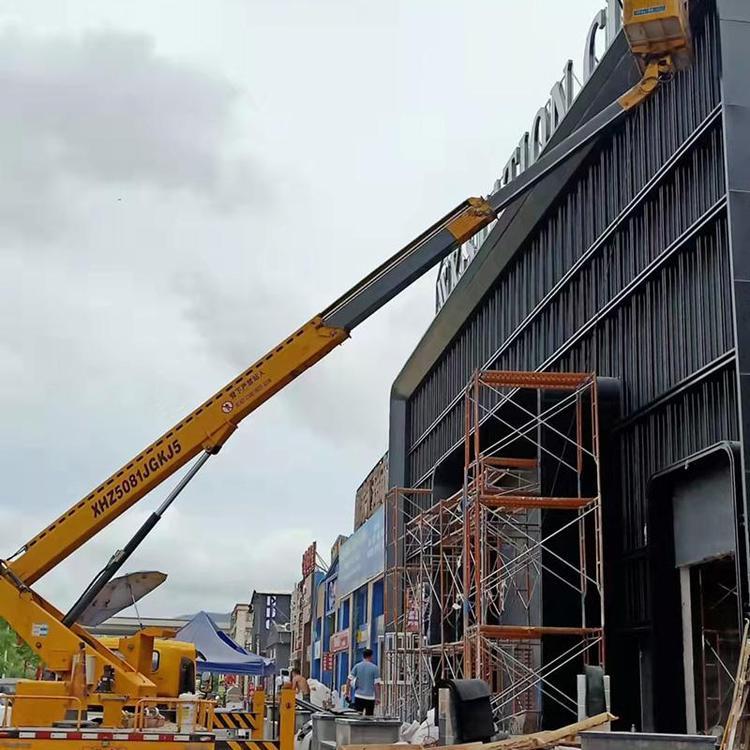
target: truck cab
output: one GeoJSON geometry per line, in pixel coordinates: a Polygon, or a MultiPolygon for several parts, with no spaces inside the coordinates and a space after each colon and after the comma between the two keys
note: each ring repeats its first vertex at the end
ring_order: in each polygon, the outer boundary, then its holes
{"type": "MultiPolygon", "coordinates": [[[[186,643],[168,638],[155,638],[152,653],[150,669],[144,675],[157,686],[157,696],[176,698],[181,694],[196,692],[196,649],[192,643],[186,643]]],[[[135,656],[137,649],[136,636],[127,637],[105,636],[98,638],[104,646],[114,652],[133,666],[137,666],[135,656]]]]}

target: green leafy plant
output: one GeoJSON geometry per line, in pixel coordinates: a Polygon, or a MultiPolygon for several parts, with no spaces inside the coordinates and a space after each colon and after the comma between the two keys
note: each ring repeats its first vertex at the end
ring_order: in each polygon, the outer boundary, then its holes
{"type": "Polygon", "coordinates": [[[21,640],[4,619],[0,618],[0,677],[18,677],[33,678],[40,663],[40,659],[25,642],[21,640]]]}

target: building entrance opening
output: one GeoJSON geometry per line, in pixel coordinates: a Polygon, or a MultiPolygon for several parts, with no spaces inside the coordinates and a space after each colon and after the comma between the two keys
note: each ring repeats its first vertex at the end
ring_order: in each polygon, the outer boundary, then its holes
{"type": "Polygon", "coordinates": [[[724,725],[731,706],[735,674],[739,657],[740,635],[738,624],[738,599],[735,561],[733,556],[728,556],[692,566],[686,570],[689,580],[690,589],[694,699],[695,730],[702,733],[717,734],[715,728],[724,725]]]}
{"type": "Polygon", "coordinates": [[[736,506],[737,490],[735,452],[732,446],[721,445],[675,465],[651,480],[648,532],[651,591],[650,602],[652,623],[649,654],[651,689],[643,688],[643,726],[658,731],[679,731],[720,735],[730,710],[740,650],[742,616],[738,586],[736,506]]]}

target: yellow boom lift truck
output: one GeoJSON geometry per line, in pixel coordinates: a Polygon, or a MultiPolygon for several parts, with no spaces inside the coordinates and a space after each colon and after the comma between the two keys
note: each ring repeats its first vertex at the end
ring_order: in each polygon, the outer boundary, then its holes
{"type": "MultiPolygon", "coordinates": [[[[0,561],[0,614],[41,659],[48,679],[20,681],[0,733],[0,750],[45,750],[114,748],[140,750],[175,742],[206,745],[217,743],[211,704],[200,703],[191,732],[149,728],[148,716],[154,708],[180,716],[179,693],[194,689],[194,649],[178,645],[161,660],[159,680],[152,671],[153,640],[161,634],[147,629],[121,641],[113,651],[77,623],[77,619],[138,546],[193,477],[233,434],[240,421],[349,337],[354,328],[497,217],[500,212],[591,141],[610,128],[688,62],[691,46],[687,3],[683,0],[624,0],[624,26],[631,50],[643,73],[640,82],[537,161],[514,180],[487,197],[467,199],[328,307],[290,335],[61,515],[6,560],[0,561]],[[61,612],[32,589],[35,582],[173,474],[190,463],[182,479],[122,550],[118,550],[68,613],[61,612]]],[[[283,694],[280,739],[263,745],[292,750],[294,699],[288,689],[283,694]]]]}

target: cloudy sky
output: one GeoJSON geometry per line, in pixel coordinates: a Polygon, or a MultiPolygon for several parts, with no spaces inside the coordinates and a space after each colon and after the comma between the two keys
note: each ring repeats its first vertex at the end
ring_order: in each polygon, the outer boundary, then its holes
{"type": "MultiPolygon", "coordinates": [[[[0,502],[0,555],[6,556],[247,365],[462,199],[488,190],[569,57],[581,75],[585,34],[603,0],[537,0],[533,2],[420,0],[128,0],[5,0],[0,18],[0,243],[0,397],[3,416],[0,459],[4,488],[0,502]]],[[[143,602],[141,613],[166,616],[203,609],[226,612],[256,589],[288,589],[299,574],[301,552],[314,539],[326,549],[338,534],[352,531],[354,490],[387,447],[388,394],[391,383],[433,316],[433,272],[355,332],[354,338],[249,418],[188,489],[132,560],[129,569],[160,569],[170,574],[167,583],[143,602]]],[[[40,591],[64,608],[166,494],[161,487],[37,584],[40,591]]]]}

